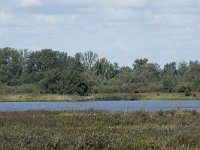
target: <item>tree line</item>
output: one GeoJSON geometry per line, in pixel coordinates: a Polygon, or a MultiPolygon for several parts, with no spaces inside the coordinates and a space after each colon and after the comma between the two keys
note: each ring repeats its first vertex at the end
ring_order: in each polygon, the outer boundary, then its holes
{"type": "Polygon", "coordinates": [[[165,64],[162,69],[157,63],[150,63],[147,58],[137,59],[133,62],[132,67],[125,66],[119,67],[118,63],[112,63],[105,58],[99,58],[98,54],[91,51],[87,51],[82,53],[76,53],[73,57],[64,52],[55,51],[51,49],[45,49],[38,51],[31,52],[27,50],[20,50],[7,47],[0,49],[0,85],[12,86],[33,85],[42,93],[63,94],[87,95],[91,93],[128,93],[151,92],[182,92],[189,95],[191,91],[200,92],[200,64],[199,60],[187,62],[172,62],[165,64]]]}

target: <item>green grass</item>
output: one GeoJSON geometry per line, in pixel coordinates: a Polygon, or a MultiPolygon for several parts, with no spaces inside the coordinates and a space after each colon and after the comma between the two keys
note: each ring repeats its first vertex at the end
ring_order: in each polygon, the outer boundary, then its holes
{"type": "Polygon", "coordinates": [[[98,111],[61,112],[48,112],[44,111],[34,112],[31,111],[27,112],[10,112],[0,113],[0,149],[4,150],[23,149],[53,150],[84,149],[107,149],[114,150],[123,149],[127,150],[131,149],[140,150],[152,150],[150,149],[173,150],[200,149],[200,114],[197,112],[191,111],[193,112],[173,111],[152,113],[142,112],[124,112],[126,113],[118,112],[118,113],[98,111]]]}
{"type": "Polygon", "coordinates": [[[87,96],[67,95],[44,94],[0,94],[0,102],[31,102],[36,101],[40,102],[51,101],[81,101],[100,100],[200,100],[200,92],[195,92],[197,93],[193,93],[191,96],[185,96],[185,94],[183,93],[136,93],[123,93],[103,94],[94,94],[87,96]]]}
{"type": "Polygon", "coordinates": [[[98,94],[87,96],[68,95],[64,95],[48,94],[8,94],[0,95],[0,102],[30,102],[37,101],[41,102],[50,101],[86,101],[103,100],[136,100],[140,97],[139,96],[138,94],[120,93],[116,93],[112,94],[98,94]]]}
{"type": "Polygon", "coordinates": [[[195,92],[191,94],[193,95],[189,96],[185,96],[185,93],[161,93],[157,92],[159,93],[144,93],[140,94],[140,98],[138,99],[149,100],[200,100],[200,92],[195,92]]]}

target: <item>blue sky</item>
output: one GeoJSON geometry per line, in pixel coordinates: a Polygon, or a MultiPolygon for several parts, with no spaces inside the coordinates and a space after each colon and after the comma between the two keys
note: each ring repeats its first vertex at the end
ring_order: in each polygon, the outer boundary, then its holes
{"type": "Polygon", "coordinates": [[[0,48],[8,46],[23,49],[36,50],[46,48],[51,48],[55,50],[66,51],[69,55],[73,55],[77,52],[83,52],[89,50],[99,53],[100,57],[105,57],[112,62],[117,62],[122,66],[131,66],[136,58],[142,58],[147,57],[150,61],[159,63],[161,66],[167,62],[176,61],[200,60],[200,0],[0,0],[0,48]]]}

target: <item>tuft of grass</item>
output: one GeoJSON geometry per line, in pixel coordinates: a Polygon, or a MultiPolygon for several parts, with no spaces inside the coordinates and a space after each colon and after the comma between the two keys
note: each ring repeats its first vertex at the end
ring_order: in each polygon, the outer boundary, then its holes
{"type": "Polygon", "coordinates": [[[197,111],[196,110],[192,110],[192,115],[197,115],[197,111]]]}

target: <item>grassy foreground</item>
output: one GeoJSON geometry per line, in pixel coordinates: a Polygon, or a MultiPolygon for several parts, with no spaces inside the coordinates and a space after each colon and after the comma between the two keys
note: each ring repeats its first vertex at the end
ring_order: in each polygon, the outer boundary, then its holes
{"type": "Polygon", "coordinates": [[[81,96],[71,95],[73,96],[68,95],[42,94],[0,94],[0,102],[27,102],[36,101],[40,102],[44,101],[76,101],[101,100],[200,100],[200,92],[195,92],[197,93],[194,93],[190,96],[185,96],[185,94],[183,93],[125,93],[99,94],[95,94],[88,96],[81,96]]]}
{"type": "Polygon", "coordinates": [[[120,112],[116,113],[96,111],[65,112],[49,112],[41,111],[39,112],[13,112],[0,113],[0,149],[5,150],[3,149],[9,150],[14,149],[45,150],[92,149],[108,149],[113,150],[122,149],[129,150],[127,149],[144,150],[156,149],[167,150],[175,150],[200,149],[200,114],[194,111],[190,112],[175,111],[151,113],[141,112],[128,112],[122,113],[120,112]]]}

